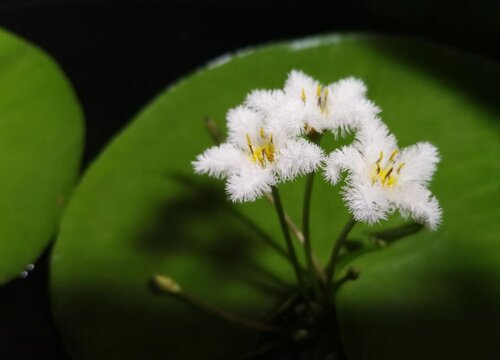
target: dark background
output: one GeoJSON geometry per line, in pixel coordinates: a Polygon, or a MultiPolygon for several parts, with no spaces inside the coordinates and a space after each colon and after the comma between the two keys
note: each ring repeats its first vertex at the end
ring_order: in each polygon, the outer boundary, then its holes
{"type": "MultiPolygon", "coordinates": [[[[114,134],[122,128],[133,115],[168,84],[198,68],[212,58],[239,48],[275,41],[337,31],[373,32],[417,37],[451,46],[500,61],[500,0],[471,1],[467,4],[436,0],[404,1],[384,0],[311,2],[304,8],[305,1],[274,2],[259,0],[240,2],[248,6],[239,8],[237,1],[151,1],[85,1],[13,0],[0,2],[0,26],[18,34],[44,49],[56,59],[73,84],[85,112],[87,129],[84,168],[95,157],[114,134]]],[[[68,359],[51,319],[47,287],[49,251],[46,251],[27,278],[16,280],[0,288],[0,359],[68,359]]]]}

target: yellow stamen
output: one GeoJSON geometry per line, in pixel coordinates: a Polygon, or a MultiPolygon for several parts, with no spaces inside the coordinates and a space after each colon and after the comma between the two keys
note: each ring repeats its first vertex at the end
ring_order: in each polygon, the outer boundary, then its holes
{"type": "Polygon", "coordinates": [[[262,167],[268,162],[274,162],[274,151],[275,151],[272,134],[270,134],[268,138],[265,133],[263,128],[260,128],[260,136],[263,141],[262,141],[260,146],[254,146],[250,137],[247,133],[246,138],[247,142],[251,155],[251,159],[254,163],[258,162],[262,167]]]}
{"type": "Polygon", "coordinates": [[[274,145],[272,142],[272,138],[271,140],[265,147],[265,153],[266,157],[269,162],[273,162],[274,160],[274,145]]]}
{"type": "Polygon", "coordinates": [[[301,100],[305,103],[307,98],[306,95],[304,88],[301,89],[301,94],[300,96],[301,100]]]}
{"type": "Polygon", "coordinates": [[[249,135],[247,134],[246,133],[246,138],[249,149],[252,154],[253,154],[253,149],[251,140],[249,135]]]}
{"type": "Polygon", "coordinates": [[[321,101],[320,108],[321,113],[323,113],[325,112],[327,108],[326,107],[328,95],[328,88],[326,88],[323,94],[323,98],[320,97],[321,101]]]}
{"type": "Polygon", "coordinates": [[[395,150],[391,153],[391,155],[389,159],[390,162],[394,162],[394,160],[397,154],[398,154],[398,150],[397,149],[395,150]]]}
{"type": "Polygon", "coordinates": [[[393,170],[393,167],[390,167],[388,171],[383,175],[383,183],[384,183],[389,179],[391,178],[391,174],[393,170]]]}
{"type": "Polygon", "coordinates": [[[264,151],[260,147],[256,149],[257,150],[253,152],[252,157],[253,162],[259,162],[262,166],[264,163],[264,151]]]}
{"type": "Polygon", "coordinates": [[[316,93],[317,98],[319,99],[321,95],[322,86],[318,84],[317,86],[316,93]]]}
{"type": "Polygon", "coordinates": [[[399,150],[395,149],[391,154],[387,161],[383,163],[384,154],[381,150],[378,158],[375,163],[371,180],[372,185],[374,185],[378,182],[383,186],[391,187],[395,185],[398,179],[398,175],[403,167],[405,166],[405,162],[397,164],[396,159],[399,150]]]}

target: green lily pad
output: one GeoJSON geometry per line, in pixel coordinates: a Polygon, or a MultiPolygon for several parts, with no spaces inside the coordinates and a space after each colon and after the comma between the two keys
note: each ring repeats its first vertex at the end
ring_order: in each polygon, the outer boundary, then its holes
{"type": "Polygon", "coordinates": [[[83,131],[82,114],[70,84],[52,59],[32,45],[9,33],[0,29],[0,174],[0,255],[0,285],[20,275],[29,263],[33,263],[53,237],[59,222],[61,212],[78,174],[82,147],[83,131]]]}
{"type": "MultiPolygon", "coordinates": [[[[500,251],[498,218],[499,172],[498,112],[495,108],[494,89],[499,80],[500,68],[482,59],[445,48],[412,40],[364,36],[328,36],[268,46],[221,58],[167,90],[148,106],[109,146],[87,172],[66,212],[52,258],[52,294],[54,315],[70,352],[78,359],[156,359],[232,359],[255,350],[255,334],[196,311],[173,298],[153,293],[148,283],[154,274],[167,274],[179,282],[184,289],[231,312],[265,320],[294,280],[290,264],[266,242],[273,241],[284,244],[273,208],[264,199],[251,204],[231,205],[224,198],[223,183],[192,174],[190,161],[212,143],[201,119],[209,115],[223,127],[226,110],[239,104],[251,89],[281,87],[289,70],[299,68],[326,83],[351,75],[365,79],[372,99],[384,109],[383,117],[404,146],[427,139],[438,146],[444,158],[432,186],[444,209],[444,224],[435,234],[424,230],[378,251],[368,252],[350,261],[361,270],[361,278],[342,287],[337,298],[343,339],[349,359],[430,359],[455,358],[491,358],[500,332],[499,291],[500,251]]],[[[312,209],[312,235],[314,248],[323,263],[328,258],[333,240],[348,217],[337,190],[317,178],[312,209]]],[[[299,223],[305,180],[300,180],[281,187],[285,208],[299,223]]],[[[366,239],[370,229],[359,224],[352,237],[366,239]]],[[[397,225],[402,221],[396,216],[383,226],[397,225]]],[[[335,145],[331,136],[323,144],[330,150],[335,145]]]]}

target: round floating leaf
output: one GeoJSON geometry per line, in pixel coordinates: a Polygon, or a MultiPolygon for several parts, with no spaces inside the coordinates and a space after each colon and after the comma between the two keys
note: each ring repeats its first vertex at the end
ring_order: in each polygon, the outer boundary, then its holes
{"type": "Polygon", "coordinates": [[[83,132],[82,113],[69,83],[55,63],[45,54],[24,41],[0,29],[0,174],[0,255],[0,284],[20,275],[29,263],[33,263],[52,238],[59,223],[60,215],[78,173],[82,146],[83,132]]]}
{"type": "MultiPolygon", "coordinates": [[[[444,156],[433,184],[433,191],[441,202],[445,213],[443,226],[435,233],[424,230],[378,251],[366,252],[349,260],[361,270],[361,278],[340,288],[338,312],[346,350],[350,359],[443,359],[491,358],[500,333],[499,310],[500,247],[498,219],[499,171],[498,113],[494,97],[500,74],[499,67],[481,59],[441,47],[412,40],[362,36],[329,36],[271,46],[223,57],[169,89],[138,115],[128,128],[114,140],[86,174],[67,211],[52,257],[53,310],[67,346],[76,358],[109,359],[167,358],[172,359],[233,359],[256,350],[256,335],[197,311],[171,297],[155,294],[149,285],[153,274],[165,274],[177,280],[185,290],[229,311],[265,321],[294,280],[291,266],[269,242],[283,243],[277,219],[271,206],[264,200],[236,206],[225,201],[223,183],[192,174],[190,161],[213,143],[201,120],[208,115],[223,127],[226,110],[239,104],[252,88],[280,88],[289,70],[299,68],[326,83],[348,76],[358,76],[367,82],[370,97],[384,109],[383,117],[404,146],[423,140],[434,142],[444,156]]],[[[312,222],[313,245],[322,262],[328,257],[333,240],[348,217],[337,190],[317,178],[313,195],[312,222]]],[[[305,179],[281,187],[285,207],[294,219],[299,221],[305,179]]],[[[357,226],[352,238],[367,239],[368,226],[357,226]]],[[[332,149],[335,144],[331,136],[324,139],[325,148],[332,149]]],[[[379,229],[401,223],[396,216],[379,229]]]]}

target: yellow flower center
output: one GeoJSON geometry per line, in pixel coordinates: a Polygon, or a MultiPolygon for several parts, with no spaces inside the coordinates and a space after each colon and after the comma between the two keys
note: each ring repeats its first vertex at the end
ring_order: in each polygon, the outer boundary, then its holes
{"type": "Polygon", "coordinates": [[[266,135],[263,128],[260,128],[260,138],[258,142],[259,145],[254,144],[248,134],[246,134],[246,138],[248,147],[251,155],[250,156],[252,162],[257,163],[264,167],[268,163],[272,163],[274,160],[274,155],[275,149],[272,134],[266,135]]]}
{"type": "Polygon", "coordinates": [[[384,156],[383,151],[381,151],[379,157],[375,163],[373,171],[372,180],[372,184],[379,183],[383,186],[387,186],[389,187],[394,186],[397,182],[399,174],[401,170],[406,164],[403,162],[396,164],[396,157],[398,153],[398,150],[394,150],[391,154],[388,160],[383,166],[382,164],[384,156]]]}

